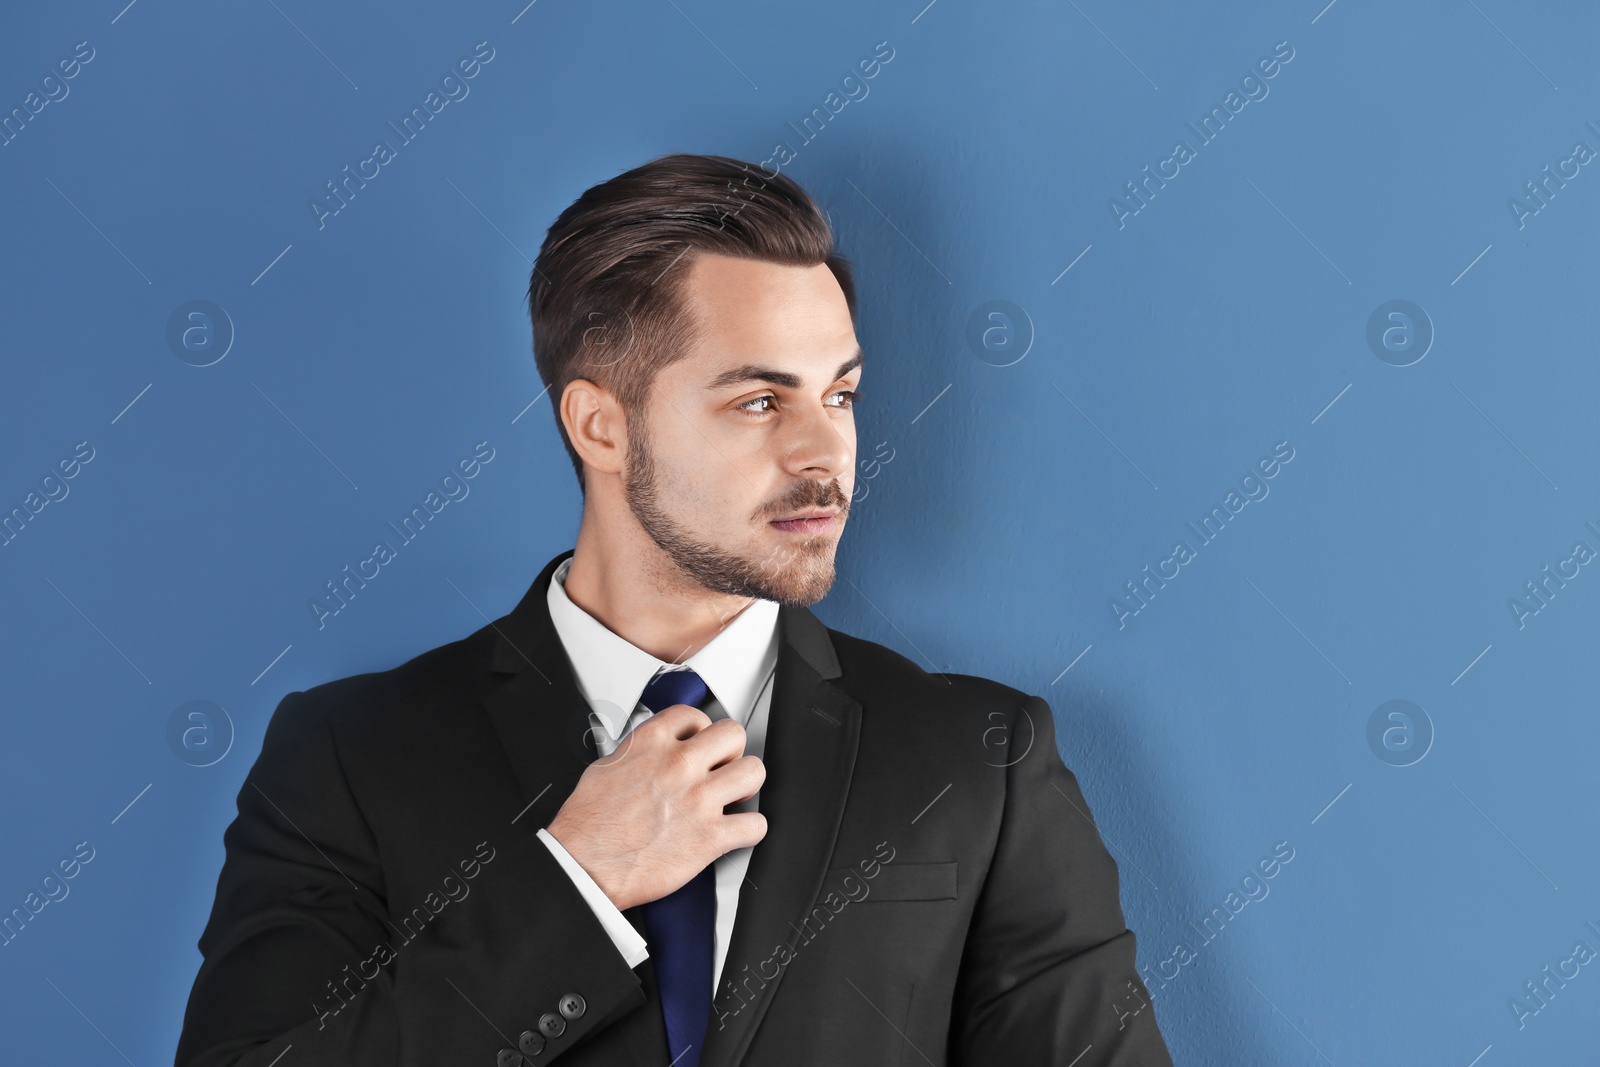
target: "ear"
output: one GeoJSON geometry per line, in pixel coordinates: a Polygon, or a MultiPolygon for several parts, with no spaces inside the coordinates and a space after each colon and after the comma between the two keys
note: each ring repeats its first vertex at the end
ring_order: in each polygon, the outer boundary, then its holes
{"type": "Polygon", "coordinates": [[[586,379],[574,379],[565,388],[560,399],[559,415],[569,440],[585,466],[604,473],[614,474],[623,471],[628,442],[626,416],[619,401],[601,385],[586,379]]]}

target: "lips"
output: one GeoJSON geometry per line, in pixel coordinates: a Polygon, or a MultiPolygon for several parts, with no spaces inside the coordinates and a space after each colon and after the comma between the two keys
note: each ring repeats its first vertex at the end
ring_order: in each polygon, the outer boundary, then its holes
{"type": "Polygon", "coordinates": [[[782,522],[790,522],[800,520],[806,520],[832,518],[838,513],[827,509],[815,509],[813,510],[800,512],[775,521],[782,522]]]}
{"type": "Polygon", "coordinates": [[[834,526],[838,518],[838,513],[831,511],[813,511],[800,513],[787,519],[775,520],[771,525],[787,532],[811,534],[827,531],[834,526]]]}

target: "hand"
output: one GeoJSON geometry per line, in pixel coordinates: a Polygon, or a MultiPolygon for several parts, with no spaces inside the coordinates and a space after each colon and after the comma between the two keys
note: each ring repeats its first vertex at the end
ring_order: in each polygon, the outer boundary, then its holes
{"type": "Polygon", "coordinates": [[[628,734],[616,752],[589,765],[547,829],[620,910],[669,895],[726,852],[756,844],[766,836],[766,818],[759,812],[724,813],[725,807],[752,798],[765,780],[765,766],[758,757],[744,754],[746,731],[736,720],[724,719],[713,723],[703,711],[681,703],[655,713],[628,734]]]}

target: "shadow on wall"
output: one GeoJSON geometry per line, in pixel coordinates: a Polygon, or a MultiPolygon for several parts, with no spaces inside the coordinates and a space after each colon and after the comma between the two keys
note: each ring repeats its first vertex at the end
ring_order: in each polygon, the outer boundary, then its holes
{"type": "MultiPolygon", "coordinates": [[[[1264,1031],[1250,1048],[1239,1020],[1254,1018],[1260,1006],[1247,986],[1241,993],[1225,982],[1216,950],[1190,922],[1203,922],[1220,900],[1203,900],[1186,890],[1208,882],[1207,865],[1196,844],[1206,838],[1197,824],[1193,798],[1178,791],[1188,776],[1182,764],[1165,760],[1171,751],[1150,736],[1151,709],[1134,706],[1116,693],[1072,683],[1070,675],[1044,693],[1056,713],[1057,734],[1065,763],[1077,776],[1103,840],[1118,865],[1123,906],[1128,925],[1138,935],[1138,967],[1175,1063],[1272,1062],[1280,1050],[1264,1031]],[[1193,950],[1186,963],[1179,944],[1193,950]]],[[[1206,928],[1220,928],[1218,919],[1206,928]]]]}
{"type": "MultiPolygon", "coordinates": [[[[962,279],[955,266],[940,265],[940,254],[976,247],[987,239],[963,229],[961,204],[939,202],[923,178],[928,145],[861,145],[844,137],[805,151],[806,170],[795,176],[831,216],[837,244],[856,266],[859,338],[870,359],[862,391],[874,400],[858,417],[856,509],[840,551],[840,578],[827,602],[839,628],[879,638],[928,669],[985,674],[985,666],[971,660],[955,610],[921,620],[898,620],[886,632],[883,617],[842,578],[847,572],[870,573],[876,561],[893,561],[884,573],[918,576],[917,585],[936,587],[943,575],[967,569],[971,555],[985,550],[973,537],[986,520],[972,502],[986,500],[993,489],[972,441],[950,427],[971,424],[972,412],[962,383],[971,381],[974,355],[965,348],[962,279]],[[953,654],[951,662],[930,663],[906,642],[922,645],[928,655],[953,654]]],[[[1192,927],[1218,903],[1185,896],[1179,887],[1199,885],[1206,868],[1186,818],[1194,806],[1177,792],[1184,768],[1163,763],[1165,749],[1148,735],[1150,710],[1066,679],[1053,686],[1022,681],[1055,673],[1059,665],[992,677],[1045,697],[1056,715],[1058,741],[1120,871],[1123,909],[1138,938],[1140,971],[1176,1062],[1236,1062],[1247,1050],[1266,1063],[1274,1050],[1265,1034],[1259,1048],[1244,1049],[1240,1030],[1225,1021],[1252,1017],[1260,1005],[1223,987],[1215,953],[1192,927]],[[1181,941],[1196,952],[1168,981],[1156,972],[1181,941]]],[[[1042,647],[1020,662],[1041,661],[1054,650],[1042,647]]]]}

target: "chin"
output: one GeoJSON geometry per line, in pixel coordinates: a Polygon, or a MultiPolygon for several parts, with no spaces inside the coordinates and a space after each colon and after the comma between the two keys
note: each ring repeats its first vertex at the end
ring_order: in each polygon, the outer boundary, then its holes
{"type": "Polygon", "coordinates": [[[789,606],[809,606],[822,600],[832,588],[836,578],[835,560],[837,537],[829,533],[799,542],[793,541],[752,560],[740,595],[755,596],[789,606]]]}
{"type": "Polygon", "coordinates": [[[798,582],[787,582],[781,588],[773,590],[766,598],[788,606],[808,607],[822,600],[831,589],[835,579],[835,571],[830,561],[825,573],[820,573],[798,582]]]}

